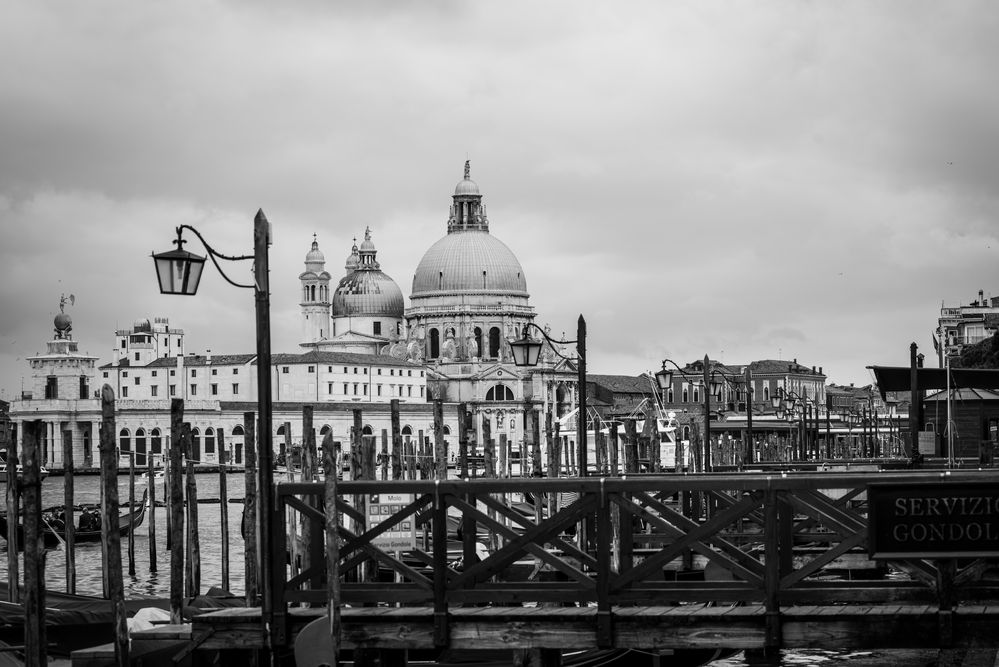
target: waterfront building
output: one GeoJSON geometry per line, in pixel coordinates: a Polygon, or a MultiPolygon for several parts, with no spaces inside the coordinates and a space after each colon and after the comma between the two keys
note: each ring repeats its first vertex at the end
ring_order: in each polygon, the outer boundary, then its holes
{"type": "Polygon", "coordinates": [[[979,290],[977,299],[966,305],[953,307],[941,304],[940,315],[933,336],[934,344],[938,359],[939,367],[944,368],[947,359],[953,360],[959,357],[964,348],[982,341],[999,331],[999,297],[990,297],[986,299],[983,290],[979,290]]]}

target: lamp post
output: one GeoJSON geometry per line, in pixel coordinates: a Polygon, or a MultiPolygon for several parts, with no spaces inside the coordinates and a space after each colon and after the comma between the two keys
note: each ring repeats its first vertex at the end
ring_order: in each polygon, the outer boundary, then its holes
{"type": "MultiPolygon", "coordinates": [[[[704,444],[703,453],[704,471],[711,472],[710,441],[710,416],[711,394],[719,394],[723,382],[733,386],[735,385],[734,377],[712,367],[709,357],[704,355],[701,381],[704,394],[704,444]],[[722,380],[713,379],[717,377],[722,380]]],[[[666,367],[667,362],[675,367],[684,378],[691,377],[671,359],[664,359],[662,363],[662,369],[655,374],[657,382],[661,390],[666,391],[671,385],[674,372],[666,367]]],[[[751,388],[748,383],[752,379],[747,369],[747,421],[748,427],[751,431],[751,388]]]]}
{"type": "Polygon", "coordinates": [[[196,293],[204,264],[205,258],[183,250],[183,230],[189,230],[201,241],[214,265],[225,280],[236,287],[254,290],[256,323],[258,415],[258,486],[257,559],[259,564],[262,595],[262,616],[271,645],[275,645],[275,638],[272,632],[273,608],[273,577],[278,570],[273,567],[272,558],[271,514],[273,496],[271,359],[269,311],[269,268],[268,247],[271,241],[270,226],[262,210],[258,210],[254,220],[254,255],[228,256],[214,250],[194,227],[187,225],[177,227],[176,249],[153,255],[161,293],[191,295],[196,293]],[[253,260],[254,283],[250,285],[236,283],[226,275],[219,263],[219,259],[230,261],[253,260]]]}
{"type": "MultiPolygon", "coordinates": [[[[531,338],[530,331],[533,327],[550,344],[575,344],[577,353],[578,399],[577,432],[577,458],[580,478],[587,476],[587,436],[586,361],[585,341],[586,337],[586,325],[584,317],[580,314],[577,321],[577,340],[553,340],[541,327],[529,321],[523,328],[521,340],[508,341],[516,367],[533,367],[537,365],[543,345],[542,341],[531,338]]],[[[559,357],[568,361],[569,359],[552,348],[559,357]]]]}

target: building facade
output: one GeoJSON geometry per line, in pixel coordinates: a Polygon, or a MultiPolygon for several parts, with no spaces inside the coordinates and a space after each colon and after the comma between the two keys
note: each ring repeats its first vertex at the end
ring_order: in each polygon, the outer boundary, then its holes
{"type": "Polygon", "coordinates": [[[957,359],[965,347],[978,343],[994,335],[999,329],[999,297],[990,297],[986,299],[983,290],[979,290],[978,298],[967,305],[953,307],[942,304],[937,326],[933,336],[934,344],[938,358],[939,367],[945,367],[947,360],[957,359]]]}

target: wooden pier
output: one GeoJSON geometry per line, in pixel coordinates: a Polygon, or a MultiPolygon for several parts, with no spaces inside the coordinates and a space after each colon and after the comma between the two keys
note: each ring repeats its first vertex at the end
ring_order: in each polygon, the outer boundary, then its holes
{"type": "Polygon", "coordinates": [[[747,649],[773,655],[780,648],[875,649],[908,648],[999,648],[999,572],[991,554],[944,558],[912,556],[888,561],[868,561],[868,490],[871,482],[907,484],[992,483],[994,473],[885,471],[850,473],[751,473],[560,479],[409,481],[353,481],[333,484],[337,519],[328,523],[323,500],[331,490],[319,482],[277,484],[273,512],[275,562],[289,562],[273,576],[273,608],[252,607],[208,613],[193,619],[189,633],[198,650],[266,649],[289,650],[302,628],[319,618],[334,630],[323,635],[343,649],[391,652],[392,665],[404,660],[405,652],[466,648],[515,648],[534,652],[535,664],[558,664],[559,650],[626,648],[682,650],[709,647],[747,649]],[[398,493],[412,499],[370,522],[364,500],[398,493]],[[411,550],[384,549],[386,535],[405,529],[418,535],[411,550]],[[855,561],[851,576],[834,576],[830,569],[845,559],[855,561]],[[532,514],[511,501],[525,495],[538,501],[532,514]],[[476,559],[476,539],[493,542],[485,558],[476,559]],[[335,529],[335,558],[324,557],[335,529]],[[309,532],[307,541],[291,530],[295,526],[309,532]]]}

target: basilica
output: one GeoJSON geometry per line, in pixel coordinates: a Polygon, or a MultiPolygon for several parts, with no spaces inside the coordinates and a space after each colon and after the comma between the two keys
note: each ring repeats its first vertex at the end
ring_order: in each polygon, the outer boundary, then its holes
{"type": "MultiPolygon", "coordinates": [[[[463,403],[472,414],[480,447],[484,428],[498,442],[523,443],[526,413],[531,412],[541,425],[562,419],[562,431],[571,433],[578,392],[576,368],[570,352],[545,345],[538,367],[515,367],[508,343],[535,319],[524,269],[511,249],[492,233],[483,197],[466,160],[463,177],[456,185],[447,215],[445,234],[425,251],[413,275],[408,308],[400,287],[380,266],[370,228],[350,250],[338,280],[329,270],[315,234],[300,273],[301,340],[299,352],[274,352],[271,367],[276,448],[302,443],[302,406],[311,404],[318,433],[348,443],[354,409],[363,409],[365,436],[385,440],[393,400],[399,407],[405,441],[429,440],[433,422],[431,401],[441,399],[445,406],[445,437],[451,457],[456,456],[457,406],[463,403]]],[[[144,466],[148,456],[158,461],[168,445],[171,398],[182,398],[196,440],[192,458],[206,464],[243,463],[244,414],[256,408],[256,354],[185,352],[184,332],[164,318],[143,319],[116,333],[113,357],[105,363],[78,353],[62,303],[49,353],[30,358],[33,388],[10,406],[11,420],[17,428],[27,421],[41,422],[43,465],[58,469],[70,454],[78,467],[94,465],[101,410],[95,389],[107,383],[115,392],[118,446],[144,466]]]]}

